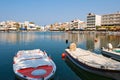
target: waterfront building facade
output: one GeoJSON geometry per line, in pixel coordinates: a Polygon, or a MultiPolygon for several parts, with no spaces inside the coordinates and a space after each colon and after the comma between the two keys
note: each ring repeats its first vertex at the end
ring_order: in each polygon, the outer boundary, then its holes
{"type": "Polygon", "coordinates": [[[0,31],[13,31],[26,30],[39,30],[40,28],[41,27],[37,25],[32,22],[26,21],[24,23],[13,21],[9,20],[11,21],[6,21],[0,22],[0,31]]]}
{"type": "Polygon", "coordinates": [[[100,15],[92,14],[94,13],[89,13],[87,16],[87,29],[92,29],[90,30],[96,29],[97,26],[101,26],[101,16],[100,15]]]}
{"type": "Polygon", "coordinates": [[[102,15],[102,26],[120,26],[120,12],[117,12],[115,13],[102,15]]]}
{"type": "MultiPolygon", "coordinates": [[[[84,30],[86,27],[86,23],[85,22],[78,19],[76,19],[69,22],[57,23],[56,23],[49,25],[49,30],[54,31],[60,31],[58,30],[62,31],[73,30],[84,30]]],[[[46,25],[46,27],[47,27],[47,26],[46,25]]]]}
{"type": "Polygon", "coordinates": [[[78,19],[74,19],[76,20],[71,21],[71,27],[75,29],[76,30],[84,30],[86,27],[86,23],[85,22],[78,19]]]}

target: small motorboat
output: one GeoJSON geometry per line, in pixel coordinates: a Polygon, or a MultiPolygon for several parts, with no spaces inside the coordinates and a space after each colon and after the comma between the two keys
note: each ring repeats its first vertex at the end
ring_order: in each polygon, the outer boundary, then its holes
{"type": "Polygon", "coordinates": [[[66,55],[71,61],[72,62],[79,67],[85,70],[86,71],[96,74],[104,76],[110,78],[117,80],[119,80],[120,78],[120,62],[104,56],[99,54],[96,54],[87,50],[82,49],[80,48],[76,48],[76,44],[75,43],[71,43],[73,44],[70,44],[70,48],[69,49],[65,49],[66,55]]]}
{"type": "Polygon", "coordinates": [[[102,54],[116,60],[120,61],[120,46],[119,45],[115,48],[114,49],[111,43],[108,43],[108,44],[107,48],[102,47],[102,54]]]}
{"type": "Polygon", "coordinates": [[[39,49],[36,49],[32,50],[24,50],[18,51],[18,52],[14,57],[13,62],[14,60],[13,67],[14,72],[19,79],[26,80],[47,80],[53,77],[56,71],[56,66],[52,59],[49,57],[45,51],[44,52],[39,49]]]}

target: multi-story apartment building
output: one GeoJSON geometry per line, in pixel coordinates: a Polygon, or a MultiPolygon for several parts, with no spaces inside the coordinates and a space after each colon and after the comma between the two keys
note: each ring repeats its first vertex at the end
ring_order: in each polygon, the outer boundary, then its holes
{"type": "Polygon", "coordinates": [[[101,26],[101,16],[100,15],[96,15],[92,13],[89,13],[87,16],[87,28],[90,29],[96,29],[96,26],[101,26]]]}
{"type": "Polygon", "coordinates": [[[109,14],[102,15],[102,26],[120,26],[120,12],[115,12],[117,13],[109,14]]]}
{"type": "Polygon", "coordinates": [[[86,28],[86,23],[85,22],[78,19],[74,19],[76,20],[71,21],[71,27],[77,30],[78,28],[78,30],[82,30],[86,28]]]}

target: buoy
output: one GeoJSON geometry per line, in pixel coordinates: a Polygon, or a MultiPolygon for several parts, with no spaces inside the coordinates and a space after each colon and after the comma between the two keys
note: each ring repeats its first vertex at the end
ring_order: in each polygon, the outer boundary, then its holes
{"type": "Polygon", "coordinates": [[[68,40],[66,40],[66,45],[68,42],[68,40]]]}
{"type": "Polygon", "coordinates": [[[62,53],[61,57],[64,58],[66,57],[66,54],[64,53],[62,53]]]}
{"type": "Polygon", "coordinates": [[[97,39],[95,39],[95,42],[97,42],[97,39]]]}

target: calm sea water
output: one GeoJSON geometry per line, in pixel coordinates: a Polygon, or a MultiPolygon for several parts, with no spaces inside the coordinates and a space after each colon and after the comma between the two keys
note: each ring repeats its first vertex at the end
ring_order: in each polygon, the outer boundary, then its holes
{"type": "Polygon", "coordinates": [[[14,74],[12,64],[13,66],[13,58],[16,53],[20,50],[34,49],[38,49],[44,50],[51,56],[55,63],[57,67],[57,70],[55,75],[54,80],[112,80],[101,76],[100,76],[87,72],[77,67],[67,59],[63,60],[60,55],[64,52],[65,48],[67,48],[71,42],[75,42],[76,43],[78,47],[95,52],[97,54],[101,54],[100,49],[102,46],[106,47],[107,43],[111,42],[115,48],[119,44],[120,40],[120,36],[116,35],[103,34],[91,32],[86,33],[82,33],[58,32],[8,32],[10,33],[4,32],[0,32],[0,80],[16,80],[16,79],[14,74]],[[65,41],[68,40],[68,43],[65,41]],[[98,41],[95,41],[96,40],[98,41]]]}

